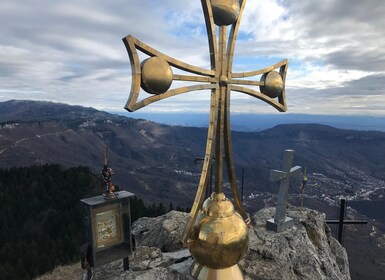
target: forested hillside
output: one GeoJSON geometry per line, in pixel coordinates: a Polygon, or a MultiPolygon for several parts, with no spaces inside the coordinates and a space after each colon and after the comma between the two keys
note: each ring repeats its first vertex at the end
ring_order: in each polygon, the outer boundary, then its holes
{"type": "MultiPolygon", "coordinates": [[[[77,167],[64,170],[60,165],[46,165],[6,169],[0,169],[0,279],[15,280],[22,280],[31,279],[50,270],[59,265],[68,264],[79,260],[79,247],[85,240],[82,211],[80,199],[100,192],[101,188],[100,178],[90,172],[89,168],[83,167],[77,167]]],[[[142,216],[157,216],[174,207],[170,204],[167,209],[163,204],[153,204],[149,207],[145,206],[141,199],[135,198],[131,201],[132,215],[134,220],[142,216]]]]}

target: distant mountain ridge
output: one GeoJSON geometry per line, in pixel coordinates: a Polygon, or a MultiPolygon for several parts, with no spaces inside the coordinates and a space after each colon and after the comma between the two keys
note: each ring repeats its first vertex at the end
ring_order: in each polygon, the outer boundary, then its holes
{"type": "MultiPolygon", "coordinates": [[[[385,115],[373,116],[326,115],[305,114],[282,113],[274,112],[270,114],[265,114],[235,113],[231,114],[231,126],[233,131],[254,132],[268,129],[280,124],[309,124],[314,123],[326,125],[342,129],[350,129],[364,131],[385,131],[385,115]]],[[[135,118],[142,118],[164,124],[194,127],[207,127],[208,123],[208,113],[162,113],[157,113],[137,112],[133,113],[123,112],[118,112],[118,114],[135,118]]]]}
{"type": "Polygon", "coordinates": [[[0,102],[0,121],[2,123],[11,121],[13,122],[18,121],[22,122],[39,121],[47,121],[69,119],[74,119],[78,118],[82,119],[86,118],[105,117],[112,115],[95,109],[90,107],[84,107],[76,105],[70,105],[62,103],[56,103],[48,101],[13,100],[3,102],[0,102]]]}
{"type": "MultiPolygon", "coordinates": [[[[116,174],[114,180],[124,188],[130,189],[151,199],[159,200],[166,199],[178,201],[181,197],[190,202],[194,195],[200,172],[200,166],[193,166],[194,158],[203,156],[207,133],[207,128],[176,127],[158,124],[150,121],[134,119],[99,111],[92,108],[47,102],[13,100],[0,103],[0,167],[25,166],[48,163],[58,163],[68,167],[82,165],[91,167],[97,174],[102,167],[103,161],[102,157],[105,147],[109,145],[109,161],[116,174]],[[170,194],[169,189],[175,190],[170,194]]],[[[343,194],[342,186],[348,179],[351,190],[356,192],[367,181],[385,181],[385,132],[343,130],[323,125],[309,124],[298,124],[294,125],[281,125],[259,132],[233,132],[232,138],[237,172],[239,180],[242,167],[247,175],[245,185],[263,191],[271,191],[271,183],[267,182],[270,168],[280,168],[283,149],[290,148],[296,150],[295,164],[306,166],[313,172],[320,173],[341,185],[335,193],[343,194]]]]}

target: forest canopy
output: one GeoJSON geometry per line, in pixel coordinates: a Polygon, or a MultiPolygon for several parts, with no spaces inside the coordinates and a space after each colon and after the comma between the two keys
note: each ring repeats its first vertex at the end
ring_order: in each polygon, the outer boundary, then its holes
{"type": "MultiPolygon", "coordinates": [[[[76,167],[65,170],[59,165],[44,165],[38,166],[13,168],[0,170],[0,274],[2,279],[30,279],[47,272],[59,265],[70,264],[79,260],[79,246],[85,242],[85,237],[83,221],[83,211],[80,199],[100,193],[102,183],[100,176],[93,174],[88,167],[76,167]]],[[[131,212],[133,221],[143,216],[154,217],[165,213],[173,208],[171,202],[167,210],[163,203],[146,206],[142,199],[134,197],[131,201],[131,212]]]]}

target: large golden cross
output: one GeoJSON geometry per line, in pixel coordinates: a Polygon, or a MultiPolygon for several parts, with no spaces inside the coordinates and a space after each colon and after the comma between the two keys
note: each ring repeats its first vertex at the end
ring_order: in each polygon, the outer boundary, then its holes
{"type": "Polygon", "coordinates": [[[215,156],[215,193],[222,193],[223,177],[223,164],[224,158],[236,209],[245,221],[248,217],[244,210],[239,197],[232,154],[230,122],[230,91],[241,92],[265,101],[280,111],[286,111],[285,90],[285,80],[288,63],[287,59],[263,69],[239,73],[232,72],[234,50],[241,18],[246,4],[246,0],[201,0],[206,26],[210,53],[211,69],[203,69],[183,62],[158,51],[130,35],[123,39],[131,62],[132,78],[132,87],[125,109],[132,112],[157,101],[173,96],[192,91],[211,89],[211,106],[207,140],[203,167],[195,199],[181,240],[186,243],[190,235],[203,200],[211,166],[215,156]],[[195,85],[169,89],[173,81],[180,81],[195,82],[195,85]],[[171,66],[195,75],[181,75],[173,74],[171,66]],[[151,94],[148,98],[138,101],[140,88],[151,94]],[[139,50],[150,57],[141,63],[137,51],[139,50]],[[262,75],[259,81],[245,78],[262,75]],[[219,38],[217,39],[215,25],[219,26],[219,38]],[[250,88],[253,86],[259,86],[260,91],[250,88]],[[227,26],[231,26],[228,39],[227,26]]]}

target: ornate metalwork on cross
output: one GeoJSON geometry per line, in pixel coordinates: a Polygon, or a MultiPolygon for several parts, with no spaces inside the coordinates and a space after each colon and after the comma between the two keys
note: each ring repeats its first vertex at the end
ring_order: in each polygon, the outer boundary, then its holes
{"type": "Polygon", "coordinates": [[[102,172],[103,181],[105,189],[103,196],[106,199],[114,199],[118,198],[118,194],[119,193],[115,192],[116,187],[113,185],[112,180],[111,178],[114,174],[111,167],[109,167],[108,162],[108,146],[107,146],[104,153],[104,164],[101,174],[102,172]]]}
{"type": "Polygon", "coordinates": [[[207,30],[210,55],[211,69],[204,69],[178,60],[158,51],[130,35],[123,39],[131,62],[132,80],[131,92],[125,107],[129,111],[135,111],[157,101],[188,92],[202,90],[211,90],[211,102],[208,133],[205,155],[200,179],[196,195],[181,241],[188,246],[197,263],[191,272],[196,279],[243,279],[237,264],[247,249],[248,239],[246,223],[250,222],[239,197],[235,170],[233,162],[230,123],[230,95],[231,91],[241,92],[264,101],[280,111],[286,111],[285,88],[285,81],[288,61],[284,60],[263,69],[239,73],[232,71],[234,51],[241,19],[247,0],[201,0],[207,30]],[[235,204],[236,212],[233,205],[222,191],[223,180],[224,160],[235,204]],[[215,168],[215,192],[203,203],[205,191],[208,181],[210,171],[213,164],[215,168]],[[196,83],[193,85],[169,89],[174,81],[183,81],[196,83]],[[140,88],[153,95],[139,101],[140,88]],[[195,75],[174,74],[172,67],[190,73],[195,75]],[[140,63],[138,51],[150,57],[140,63]],[[260,80],[249,78],[261,76],[260,80]],[[260,87],[258,91],[251,87],[260,87]],[[228,33],[227,26],[231,26],[228,33]],[[219,29],[218,39],[216,33],[219,29]]]}
{"type": "Polygon", "coordinates": [[[280,187],[278,195],[278,200],[275,214],[274,219],[268,220],[266,225],[267,229],[272,231],[279,232],[283,231],[288,228],[292,226],[294,222],[292,218],[286,216],[286,212],[288,200],[288,193],[290,181],[290,177],[299,177],[301,174],[301,167],[299,166],[291,167],[293,162],[294,154],[294,150],[288,149],[284,151],[283,162],[283,171],[275,170],[271,170],[270,175],[270,180],[274,182],[280,181],[280,187]]]}
{"type": "Polygon", "coordinates": [[[305,188],[308,187],[318,187],[318,185],[317,183],[313,184],[308,184],[308,178],[306,170],[306,165],[304,169],[303,179],[300,186],[301,194],[301,208],[305,207],[304,206],[304,196],[305,188]]]}

